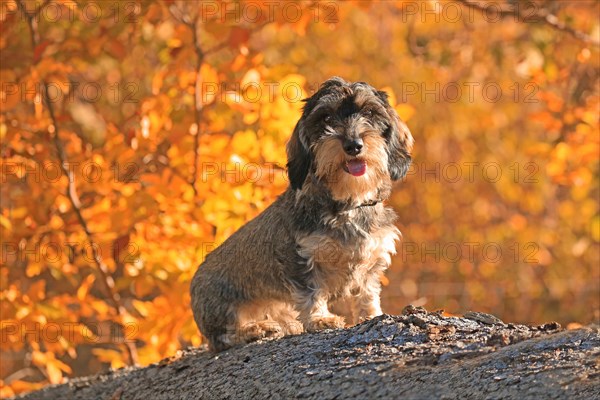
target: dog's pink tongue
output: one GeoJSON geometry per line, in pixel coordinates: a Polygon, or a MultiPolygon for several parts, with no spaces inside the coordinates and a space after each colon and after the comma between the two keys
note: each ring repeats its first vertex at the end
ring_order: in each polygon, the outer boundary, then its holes
{"type": "Polygon", "coordinates": [[[365,174],[366,170],[366,162],[361,160],[352,160],[347,162],[347,165],[348,171],[351,175],[356,176],[361,176],[365,174]]]}

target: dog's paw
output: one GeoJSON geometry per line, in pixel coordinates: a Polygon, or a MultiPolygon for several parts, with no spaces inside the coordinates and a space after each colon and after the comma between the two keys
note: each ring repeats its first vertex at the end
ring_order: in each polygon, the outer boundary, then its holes
{"type": "Polygon", "coordinates": [[[308,332],[314,332],[327,329],[333,329],[344,328],[345,324],[344,318],[336,315],[332,315],[330,316],[316,317],[312,319],[307,323],[305,327],[308,332]]]}
{"type": "Polygon", "coordinates": [[[383,313],[360,313],[358,317],[358,322],[359,324],[372,319],[382,314],[383,313]]]}
{"type": "Polygon", "coordinates": [[[288,321],[282,325],[283,330],[285,335],[297,335],[303,333],[305,331],[304,327],[301,322],[297,321],[288,321]]]}
{"type": "Polygon", "coordinates": [[[259,322],[247,324],[239,330],[240,341],[248,343],[249,342],[254,341],[265,338],[269,338],[280,337],[284,335],[283,330],[279,323],[272,321],[259,321],[259,322]]]}

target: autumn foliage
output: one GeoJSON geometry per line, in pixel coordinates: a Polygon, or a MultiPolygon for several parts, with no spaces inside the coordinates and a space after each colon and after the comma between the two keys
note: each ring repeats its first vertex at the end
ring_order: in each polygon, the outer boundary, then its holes
{"type": "Polygon", "coordinates": [[[594,1],[475,2],[397,1],[300,1],[296,2],[230,1],[15,1],[1,0],[0,17],[1,256],[0,267],[1,395],[6,396],[114,367],[155,362],[201,340],[190,311],[188,290],[192,274],[207,253],[267,206],[287,187],[285,144],[299,116],[303,99],[333,74],[388,90],[393,104],[416,138],[413,166],[407,178],[396,186],[389,204],[397,210],[404,239],[386,277],[382,301],[385,312],[398,313],[408,302],[457,314],[472,309],[492,313],[506,320],[531,323],[556,320],[564,324],[597,321],[600,316],[600,217],[598,213],[599,105],[599,4],[594,1]]]}

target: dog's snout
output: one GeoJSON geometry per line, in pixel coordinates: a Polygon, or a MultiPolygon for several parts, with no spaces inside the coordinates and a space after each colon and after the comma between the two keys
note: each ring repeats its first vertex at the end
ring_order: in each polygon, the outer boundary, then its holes
{"type": "Polygon", "coordinates": [[[344,140],[343,144],[343,148],[345,152],[349,155],[353,156],[358,155],[361,151],[363,147],[363,143],[362,139],[358,138],[354,138],[356,139],[344,140]]]}

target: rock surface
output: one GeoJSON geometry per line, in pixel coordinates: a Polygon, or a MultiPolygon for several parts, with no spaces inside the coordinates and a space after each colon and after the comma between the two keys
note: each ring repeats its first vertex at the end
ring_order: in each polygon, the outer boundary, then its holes
{"type": "Polygon", "coordinates": [[[351,328],[257,342],[214,355],[200,349],[185,350],[175,356],[144,368],[127,368],[91,377],[74,379],[66,384],[51,386],[23,397],[27,399],[101,399],[114,400],[137,399],[290,399],[297,398],[318,399],[375,398],[410,399],[600,399],[600,330],[598,325],[564,332],[556,322],[535,327],[504,323],[490,314],[471,312],[462,317],[447,317],[410,306],[399,316],[384,315],[351,328]]]}

